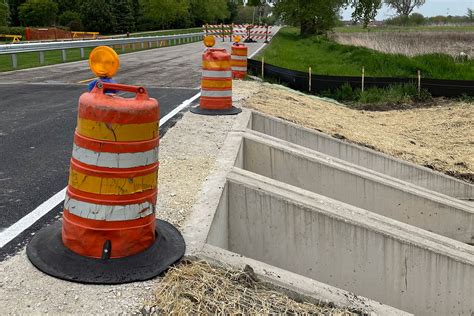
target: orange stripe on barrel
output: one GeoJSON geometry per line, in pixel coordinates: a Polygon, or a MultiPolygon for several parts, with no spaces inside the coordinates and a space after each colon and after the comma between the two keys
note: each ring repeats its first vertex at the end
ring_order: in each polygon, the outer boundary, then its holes
{"type": "Polygon", "coordinates": [[[64,245],[72,251],[81,255],[96,258],[101,258],[104,245],[107,240],[111,242],[111,258],[119,258],[133,255],[141,252],[145,250],[153,244],[155,240],[155,214],[134,220],[120,221],[110,221],[86,219],[72,214],[66,209],[63,213],[62,238],[64,245]]]}

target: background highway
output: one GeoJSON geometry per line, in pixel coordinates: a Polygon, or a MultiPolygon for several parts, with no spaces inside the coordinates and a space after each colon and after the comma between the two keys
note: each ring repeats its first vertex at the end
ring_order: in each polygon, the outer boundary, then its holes
{"type": "MultiPolygon", "coordinates": [[[[86,81],[93,77],[86,60],[78,62],[10,72],[0,73],[0,232],[16,222],[66,186],[67,182],[69,162],[72,149],[72,136],[76,124],[77,102],[80,95],[86,91],[86,81]]],[[[151,96],[159,100],[162,117],[199,92],[201,72],[201,57],[204,50],[202,43],[194,43],[180,46],[168,47],[121,55],[121,68],[115,79],[120,83],[146,86],[151,96]]],[[[62,207],[61,203],[39,221],[0,250],[0,260],[13,253],[44,225],[59,218],[62,207]]],[[[249,44],[249,55],[261,47],[261,43],[249,44]]],[[[230,43],[218,43],[216,47],[230,48],[230,43]]],[[[170,128],[169,123],[161,129],[170,128]]]]}

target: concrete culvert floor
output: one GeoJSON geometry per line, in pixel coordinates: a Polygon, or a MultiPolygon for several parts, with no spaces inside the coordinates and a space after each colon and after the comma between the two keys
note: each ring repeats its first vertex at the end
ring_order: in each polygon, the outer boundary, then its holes
{"type": "Polygon", "coordinates": [[[318,306],[304,300],[296,301],[283,294],[272,289],[267,285],[258,280],[251,267],[247,266],[239,270],[228,267],[219,267],[211,265],[204,261],[185,261],[177,267],[171,269],[161,281],[155,291],[155,298],[142,308],[141,312],[146,315],[151,314],[226,314],[294,314],[317,315],[361,315],[350,311],[329,306],[318,306]]]}
{"type": "Polygon", "coordinates": [[[354,110],[331,102],[297,92],[278,85],[249,81],[234,81],[234,89],[252,91],[249,97],[243,102],[244,106],[253,109],[320,131],[385,153],[474,183],[474,105],[467,103],[448,101],[446,105],[429,108],[380,112],[374,112],[354,110]]]}

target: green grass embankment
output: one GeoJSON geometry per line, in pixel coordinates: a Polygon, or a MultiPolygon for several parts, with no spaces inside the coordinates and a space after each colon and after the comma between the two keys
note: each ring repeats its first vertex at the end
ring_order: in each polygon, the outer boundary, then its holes
{"type": "MultiPolygon", "coordinates": [[[[310,66],[314,74],[344,76],[360,76],[362,67],[365,67],[365,73],[367,77],[399,77],[404,78],[417,76],[417,71],[420,70],[423,78],[449,79],[456,80],[474,80],[474,60],[463,62],[458,62],[451,56],[440,54],[432,54],[413,57],[378,52],[367,48],[343,45],[337,43],[319,36],[315,36],[303,38],[299,36],[297,29],[288,27],[281,30],[264,51],[265,63],[293,70],[307,71],[310,66]]],[[[261,59],[261,56],[256,58],[261,59]]]]}

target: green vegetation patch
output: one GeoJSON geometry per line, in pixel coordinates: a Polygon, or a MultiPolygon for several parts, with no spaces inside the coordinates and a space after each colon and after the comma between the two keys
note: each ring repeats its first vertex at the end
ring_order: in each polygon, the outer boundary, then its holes
{"type": "Polygon", "coordinates": [[[449,79],[456,80],[474,80],[474,60],[459,62],[450,56],[441,54],[432,54],[413,57],[378,52],[367,48],[343,45],[337,43],[320,36],[302,37],[298,34],[298,29],[289,27],[280,30],[270,45],[264,52],[265,62],[277,66],[293,70],[306,71],[312,66],[313,73],[323,75],[356,76],[360,76],[362,67],[365,67],[366,77],[392,77],[409,78],[418,76],[416,71],[420,70],[423,78],[449,79]]]}

